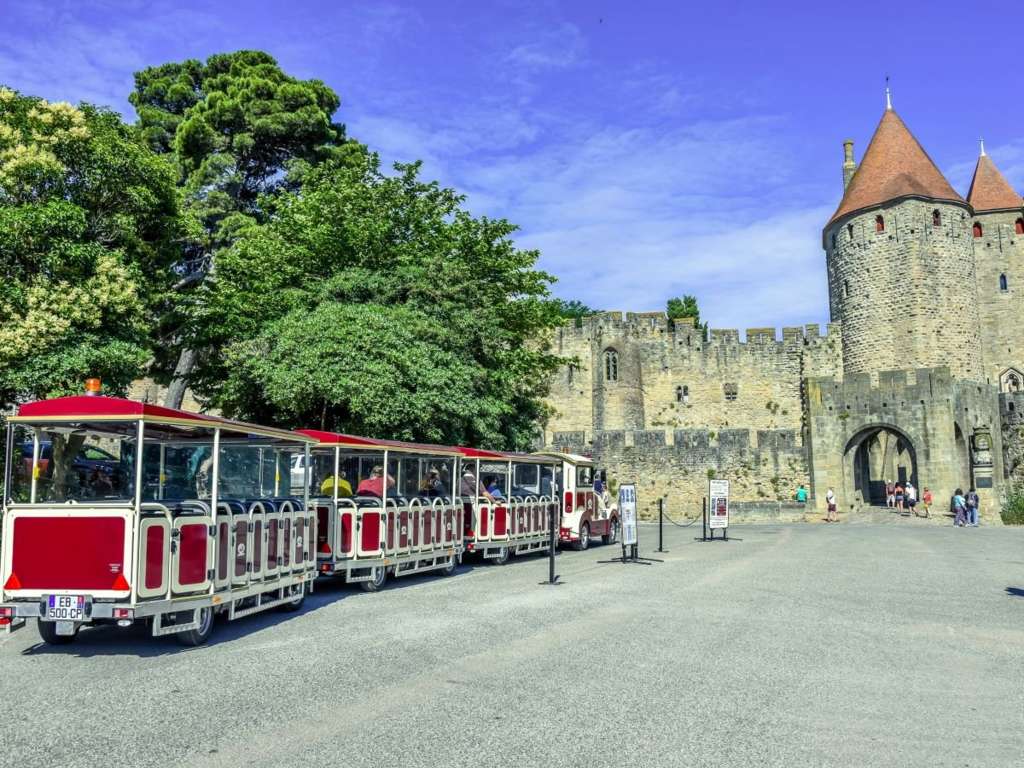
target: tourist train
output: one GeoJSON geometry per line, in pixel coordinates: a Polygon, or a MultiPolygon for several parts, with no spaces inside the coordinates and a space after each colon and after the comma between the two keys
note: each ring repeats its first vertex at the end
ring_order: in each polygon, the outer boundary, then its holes
{"type": "Polygon", "coordinates": [[[502,565],[514,555],[549,551],[554,542],[585,550],[594,535],[613,543],[619,534],[618,509],[594,484],[595,467],[588,457],[555,453],[525,454],[367,438],[319,430],[284,430],[98,394],[98,382],[91,380],[88,394],[26,403],[7,421],[3,516],[0,532],[0,625],[13,632],[33,616],[45,643],[70,643],[83,625],[148,623],[154,636],[174,634],[184,645],[201,645],[211,634],[216,613],[234,619],[273,608],[298,610],[318,577],[337,577],[373,592],[393,578],[430,571],[450,576],[466,555],[502,565]]]}

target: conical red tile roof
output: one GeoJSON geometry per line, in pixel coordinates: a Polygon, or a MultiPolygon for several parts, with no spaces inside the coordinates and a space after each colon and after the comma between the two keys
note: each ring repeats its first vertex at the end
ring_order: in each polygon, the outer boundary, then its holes
{"type": "Polygon", "coordinates": [[[887,109],[883,115],[862,160],[829,224],[850,213],[905,196],[916,196],[964,203],[895,111],[887,109]]]}
{"type": "Polygon", "coordinates": [[[1006,209],[1021,208],[1024,203],[1021,196],[1011,186],[989,157],[983,153],[978,160],[967,198],[968,203],[978,212],[1006,209]]]}

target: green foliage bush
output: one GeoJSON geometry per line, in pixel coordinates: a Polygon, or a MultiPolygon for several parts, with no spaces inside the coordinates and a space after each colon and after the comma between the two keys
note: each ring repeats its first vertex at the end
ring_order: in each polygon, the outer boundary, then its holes
{"type": "Polygon", "coordinates": [[[1015,484],[1011,489],[1000,512],[1004,525],[1024,525],[1024,487],[1015,484]]]}

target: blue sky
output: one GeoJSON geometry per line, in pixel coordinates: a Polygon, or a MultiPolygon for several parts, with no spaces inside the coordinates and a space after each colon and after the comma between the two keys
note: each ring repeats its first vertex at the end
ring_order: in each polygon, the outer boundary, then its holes
{"type": "Polygon", "coordinates": [[[247,47],[268,50],[290,74],[327,81],[343,98],[337,119],[389,161],[423,159],[427,174],[463,191],[473,212],[506,217],[521,227],[517,243],[542,250],[541,265],[559,277],[554,293],[604,309],[660,310],[669,296],[693,292],[714,327],[751,327],[828,321],[820,230],[841,196],[841,141],[851,136],[859,158],[883,109],[884,75],[891,74],[895,107],[961,194],[965,194],[982,134],[989,153],[1018,189],[1024,187],[1024,113],[1020,87],[1019,7],[1009,3],[898,2],[857,4],[720,2],[461,2],[160,2],[41,2],[0,0],[0,83],[49,99],[105,103],[132,117],[127,98],[135,69],[247,47]]]}

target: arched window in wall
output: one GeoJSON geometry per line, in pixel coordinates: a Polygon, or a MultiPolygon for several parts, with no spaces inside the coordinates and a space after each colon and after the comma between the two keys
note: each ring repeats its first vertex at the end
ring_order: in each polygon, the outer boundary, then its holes
{"type": "Polygon", "coordinates": [[[687,385],[678,385],[675,389],[676,402],[684,404],[688,404],[689,398],[689,391],[687,385]]]}
{"type": "Polygon", "coordinates": [[[848,236],[851,241],[853,240],[854,230],[852,223],[847,225],[848,236]]]}
{"type": "Polygon", "coordinates": [[[1007,393],[1018,393],[1024,391],[1024,375],[1019,371],[1013,368],[1009,368],[1000,377],[1000,391],[1007,393]]]}
{"type": "Polygon", "coordinates": [[[1004,292],[1008,292],[1008,281],[1007,277],[1005,273],[999,275],[999,285],[1000,291],[1004,292]]]}
{"type": "Polygon", "coordinates": [[[877,215],[875,220],[875,224],[876,232],[885,232],[885,224],[883,216],[877,215]]]}
{"type": "Polygon", "coordinates": [[[983,228],[980,222],[975,222],[972,229],[974,238],[981,238],[983,235],[983,228]]]}
{"type": "Polygon", "coordinates": [[[606,381],[613,382],[618,380],[618,357],[617,352],[613,349],[607,349],[604,353],[604,361],[605,377],[606,381]]]}
{"type": "Polygon", "coordinates": [[[941,227],[941,215],[940,211],[936,209],[932,213],[932,223],[933,227],[941,227]]]}
{"type": "Polygon", "coordinates": [[[1015,222],[1015,234],[1024,234],[1024,218],[1017,218],[1015,222]]]}

